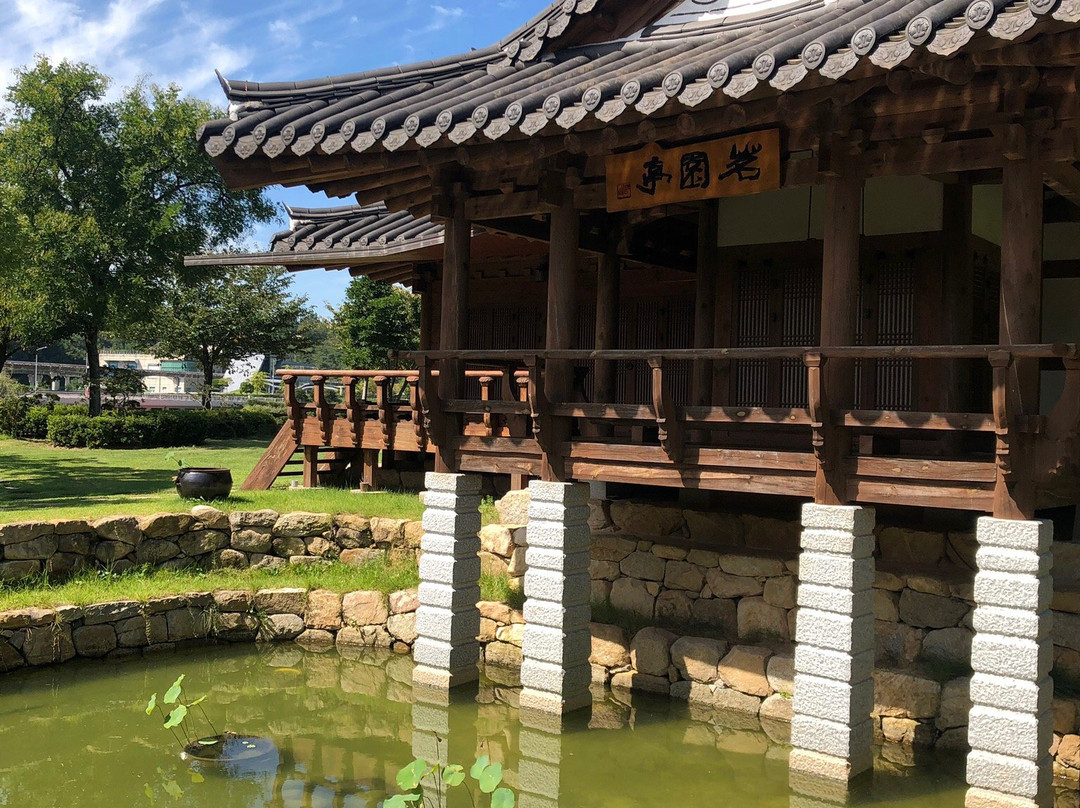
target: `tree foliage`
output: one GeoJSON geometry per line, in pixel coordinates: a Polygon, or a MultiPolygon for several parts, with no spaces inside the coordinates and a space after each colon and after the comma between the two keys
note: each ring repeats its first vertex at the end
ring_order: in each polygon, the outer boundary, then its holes
{"type": "Polygon", "coordinates": [[[21,350],[33,351],[38,343],[52,338],[57,326],[44,299],[28,285],[23,271],[29,258],[30,223],[28,218],[21,209],[19,189],[0,179],[0,233],[4,234],[0,242],[0,277],[4,287],[0,299],[0,371],[12,356],[21,350]]]}
{"type": "Polygon", "coordinates": [[[354,369],[394,369],[408,364],[391,358],[392,351],[418,350],[420,326],[420,298],[405,289],[386,282],[372,280],[366,277],[358,277],[351,282],[347,290],[345,302],[339,308],[333,309],[335,327],[340,337],[345,364],[354,369]]]}
{"type": "MultiPolygon", "coordinates": [[[[218,249],[238,238],[253,221],[268,221],[275,212],[261,191],[232,193],[194,138],[198,124],[222,114],[206,102],[181,96],[179,88],[141,85],[125,90],[116,101],[106,100],[109,79],[86,63],[52,62],[43,57],[18,72],[6,96],[12,111],[9,123],[0,134],[0,177],[20,191],[19,209],[29,223],[28,254],[17,271],[37,300],[44,300],[68,333],[82,336],[90,370],[91,412],[100,411],[99,339],[105,330],[122,336],[141,323],[174,281],[185,254],[218,249]]],[[[12,269],[0,267],[0,282],[9,283],[12,269]]]]}
{"type": "Polygon", "coordinates": [[[259,354],[281,355],[307,347],[308,338],[300,326],[310,314],[305,298],[290,296],[291,278],[280,269],[263,267],[229,267],[172,284],[165,294],[165,304],[152,326],[154,336],[151,343],[156,355],[188,358],[199,363],[204,376],[203,403],[209,409],[215,369],[225,371],[230,363],[259,354]]]}

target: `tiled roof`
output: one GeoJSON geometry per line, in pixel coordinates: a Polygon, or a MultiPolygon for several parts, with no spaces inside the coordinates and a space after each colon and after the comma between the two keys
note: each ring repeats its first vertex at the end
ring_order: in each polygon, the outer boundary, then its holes
{"type": "Polygon", "coordinates": [[[443,240],[443,226],[433,222],[430,217],[415,218],[407,212],[391,213],[384,205],[346,206],[317,209],[286,207],[290,220],[290,228],[273,236],[271,240],[271,252],[278,253],[324,252],[331,250],[351,250],[359,256],[366,249],[374,255],[381,257],[397,249],[414,249],[435,244],[441,244],[443,240]]]}
{"type": "MultiPolygon", "coordinates": [[[[676,100],[685,109],[697,106],[720,93],[735,100],[764,85],[779,93],[792,90],[814,75],[835,81],[864,63],[889,70],[920,54],[932,59],[952,56],[978,37],[1010,41],[1051,24],[1080,22],[1080,0],[795,0],[778,10],[772,6],[759,16],[712,19],[646,28],[631,38],[548,51],[568,38],[567,28],[600,19],[605,0],[564,0],[508,39],[490,48],[438,61],[310,82],[258,85],[223,81],[236,119],[206,123],[198,135],[210,155],[237,157],[357,153],[379,147],[386,150],[494,141],[515,132],[530,136],[569,131],[594,119],[606,124],[624,115],[652,115],[676,100]]],[[[652,3],[654,19],[675,4],[652,3]]]]}
{"type": "Polygon", "coordinates": [[[382,204],[365,206],[345,206],[316,209],[285,207],[290,219],[289,229],[272,235],[269,252],[262,252],[188,256],[185,260],[187,266],[237,266],[248,265],[283,266],[291,270],[319,268],[334,269],[349,269],[355,274],[364,274],[379,279],[389,276],[396,280],[412,276],[415,262],[438,259],[444,240],[444,228],[427,217],[416,218],[406,212],[392,213],[382,204]]]}

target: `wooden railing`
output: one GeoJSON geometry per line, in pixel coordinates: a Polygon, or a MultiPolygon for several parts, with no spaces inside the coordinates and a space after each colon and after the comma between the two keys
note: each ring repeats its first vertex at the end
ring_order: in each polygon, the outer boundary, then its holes
{"type": "MultiPolygon", "coordinates": [[[[419,391],[420,372],[416,370],[322,370],[302,371],[285,369],[277,371],[276,375],[281,378],[286,409],[297,444],[311,444],[305,437],[305,425],[309,419],[318,423],[321,445],[331,447],[335,445],[336,422],[342,421],[347,424],[352,446],[359,448],[393,448],[398,423],[410,423],[415,439],[415,451],[427,451],[427,438],[419,391]],[[381,426],[382,436],[381,447],[363,446],[364,422],[376,422],[381,426]],[[310,377],[312,401],[301,401],[298,391],[298,381],[310,377]],[[331,403],[327,385],[328,381],[337,381],[341,386],[341,404],[331,403]]],[[[489,401],[504,375],[498,371],[470,371],[465,371],[465,378],[477,382],[482,401],[489,401]]],[[[492,423],[490,409],[482,414],[482,420],[491,429],[492,423]]],[[[518,383],[523,385],[526,374],[521,372],[518,383]]],[[[491,401],[491,406],[497,410],[498,402],[491,401]]],[[[436,378],[440,375],[436,369],[431,375],[436,378]]],[[[518,394],[519,400],[524,394],[523,387],[518,394]]]]}
{"type": "Polygon", "coordinates": [[[1080,426],[1080,353],[1075,345],[980,346],[814,347],[681,350],[430,351],[402,354],[418,365],[415,384],[420,416],[443,467],[538,475],[559,479],[601,479],[809,495],[822,502],[879,501],[992,511],[1001,514],[1033,510],[1049,479],[1075,467],[1080,426]],[[993,392],[985,412],[918,412],[858,409],[829,402],[842,373],[853,373],[853,360],[874,361],[887,359],[985,362],[992,368],[993,392]],[[676,405],[671,396],[668,369],[673,361],[729,362],[750,359],[798,359],[807,369],[807,407],[780,408],[676,405]],[[625,360],[646,361],[651,369],[651,404],[576,401],[571,394],[553,395],[548,371],[575,363],[607,363],[625,360]],[[1048,416],[1022,410],[1011,379],[1016,362],[1061,362],[1067,374],[1064,394],[1048,416]],[[511,375],[523,383],[524,395],[488,384],[481,399],[441,398],[435,380],[444,362],[494,380],[511,375]],[[911,434],[935,437],[944,447],[936,452],[904,452],[891,440],[883,451],[875,449],[873,437],[891,433],[917,445],[911,434]],[[986,435],[972,449],[939,440],[942,434],[986,435]],[[761,429],[790,434],[777,451],[764,451],[761,429]],[[736,434],[747,424],[757,427],[750,443],[736,434]],[[761,479],[736,481],[732,474],[758,475],[761,479]],[[630,432],[620,437],[611,428],[620,424],[630,432]],[[833,382],[828,375],[829,362],[838,365],[833,382]],[[640,430],[655,429],[655,445],[640,430]],[[479,435],[469,424],[483,423],[479,435]]]}
{"type": "Polygon", "coordinates": [[[438,468],[511,474],[519,485],[530,475],[554,479],[598,480],[808,497],[823,502],[874,502],[987,511],[1006,516],[1033,513],[1035,506],[1080,502],[1080,352],[1074,344],[1005,346],[800,347],[692,350],[426,351],[401,355],[417,364],[417,370],[280,371],[294,439],[315,465],[319,447],[364,450],[369,465],[381,450],[435,452],[438,468]],[[982,412],[907,411],[855,408],[850,383],[856,364],[892,359],[982,364],[989,367],[993,389],[982,412]],[[760,359],[798,360],[806,371],[805,407],[683,406],[672,396],[672,376],[689,361],[717,364],[760,359]],[[573,365],[596,374],[599,365],[630,360],[649,366],[652,396],[647,404],[586,401],[581,386],[571,384],[573,365]],[[1016,365],[1036,362],[1065,368],[1065,392],[1047,416],[1024,409],[1017,387],[1016,365]],[[312,402],[302,403],[297,396],[298,379],[311,377],[312,402]],[[342,403],[331,403],[327,387],[332,380],[342,386],[342,403]],[[440,380],[440,367],[456,375],[440,380]]]}

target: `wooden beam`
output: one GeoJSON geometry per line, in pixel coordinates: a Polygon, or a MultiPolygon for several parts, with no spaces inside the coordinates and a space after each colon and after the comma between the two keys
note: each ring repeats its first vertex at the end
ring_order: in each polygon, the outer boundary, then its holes
{"type": "Polygon", "coordinates": [[[1073,163],[1061,162],[1049,162],[1044,165],[1044,183],[1058,194],[1075,205],[1080,206],[1080,172],[1073,163]]]}

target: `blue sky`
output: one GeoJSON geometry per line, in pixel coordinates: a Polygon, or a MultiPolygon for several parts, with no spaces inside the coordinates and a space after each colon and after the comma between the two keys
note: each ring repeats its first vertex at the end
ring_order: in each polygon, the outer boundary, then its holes
{"type": "MultiPolygon", "coordinates": [[[[158,83],[176,82],[188,92],[224,106],[224,97],[213,73],[216,68],[230,78],[263,81],[287,81],[339,74],[436,57],[490,45],[539,12],[548,0],[326,0],[23,0],[0,0],[0,28],[5,42],[0,50],[0,74],[6,87],[13,69],[32,60],[35,54],[88,62],[114,78],[117,87],[129,86],[146,75],[158,83]]],[[[294,288],[320,307],[340,301],[349,278],[344,272],[298,272],[294,288]]],[[[270,192],[275,202],[306,206],[345,203],[299,189],[274,188],[270,192]]],[[[251,233],[247,247],[264,249],[271,234],[285,225],[283,221],[251,233]]]]}

